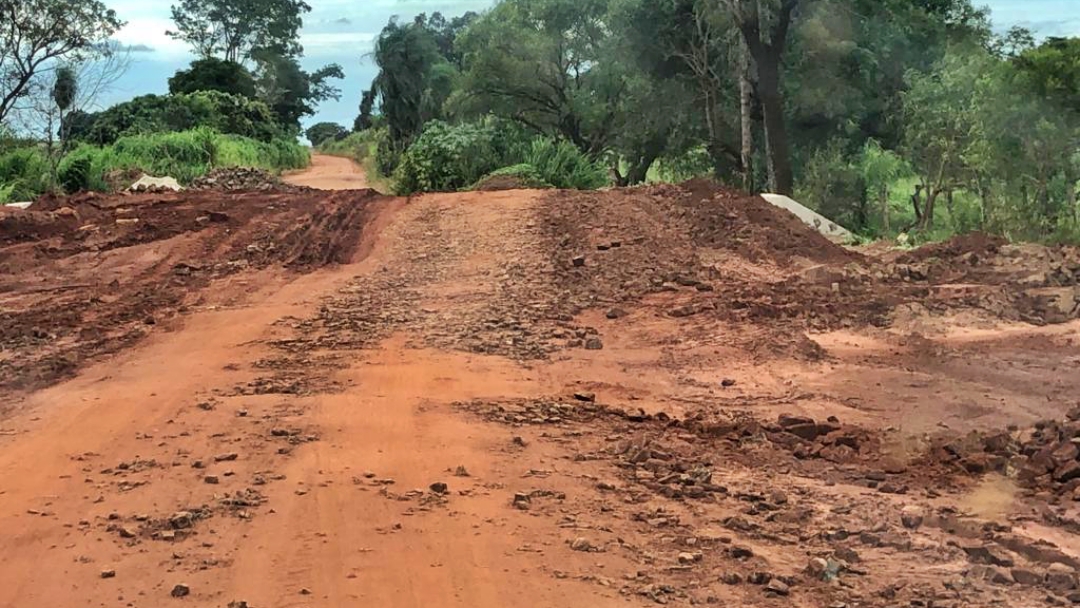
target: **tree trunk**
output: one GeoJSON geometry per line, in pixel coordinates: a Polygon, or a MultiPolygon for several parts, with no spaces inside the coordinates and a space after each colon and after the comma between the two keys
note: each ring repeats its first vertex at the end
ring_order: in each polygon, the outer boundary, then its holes
{"type": "Polygon", "coordinates": [[[739,71],[741,123],[741,152],[742,188],[749,193],[754,193],[754,179],[753,156],[754,151],[753,122],[753,86],[751,80],[749,51],[744,43],[741,47],[739,71]]]}
{"type": "Polygon", "coordinates": [[[927,199],[922,212],[919,226],[921,230],[925,230],[932,229],[934,224],[934,214],[936,201],[942,191],[935,188],[930,188],[927,195],[927,199]]]}
{"type": "Polygon", "coordinates": [[[780,54],[774,46],[759,45],[760,51],[755,55],[758,77],[758,91],[764,115],[765,133],[771,170],[774,182],[775,193],[791,196],[793,192],[793,176],[788,138],[783,110],[783,102],[779,87],[779,68],[780,54]]]}
{"type": "Polygon", "coordinates": [[[883,227],[885,233],[889,232],[891,228],[890,223],[890,216],[889,195],[887,186],[882,186],[879,191],[878,195],[882,213],[883,221],[883,227]]]}

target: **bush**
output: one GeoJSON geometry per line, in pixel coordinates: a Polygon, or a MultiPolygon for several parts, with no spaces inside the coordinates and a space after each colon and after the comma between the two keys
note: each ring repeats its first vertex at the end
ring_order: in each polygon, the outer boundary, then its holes
{"type": "Polygon", "coordinates": [[[576,147],[567,142],[555,142],[546,138],[536,138],[525,158],[525,162],[535,168],[544,181],[557,188],[588,190],[597,189],[608,184],[607,171],[600,163],[589,158],[576,147]]]}
{"type": "Polygon", "coordinates": [[[440,121],[432,121],[402,156],[394,175],[399,193],[405,194],[434,191],[455,191],[468,187],[495,169],[506,164],[507,150],[498,149],[499,142],[494,129],[487,125],[476,123],[453,125],[440,121]]]}
{"type": "Polygon", "coordinates": [[[202,91],[196,93],[164,96],[146,95],[115,106],[93,116],[92,124],[82,137],[82,141],[98,145],[111,145],[124,136],[186,131],[202,127],[212,129],[220,133],[238,135],[266,142],[287,136],[286,132],[276,121],[270,108],[263,102],[215,91],[202,91]]]}
{"type": "Polygon", "coordinates": [[[92,159],[88,156],[79,156],[66,163],[58,173],[60,184],[67,192],[72,193],[80,191],[89,190],[91,186],[92,159]]]}
{"type": "Polygon", "coordinates": [[[2,195],[1,202],[15,202],[35,199],[48,190],[50,170],[48,161],[43,151],[37,147],[22,147],[0,154],[0,190],[2,195]]]}
{"type": "Polygon", "coordinates": [[[122,137],[113,146],[99,147],[83,144],[67,155],[60,163],[59,172],[66,188],[69,182],[78,189],[109,190],[104,175],[114,171],[138,170],[155,176],[172,176],[184,185],[215,167],[228,166],[256,167],[275,171],[305,167],[309,161],[308,150],[293,140],[278,140],[263,142],[234,135],[224,135],[208,129],[197,129],[191,131],[122,137]]]}

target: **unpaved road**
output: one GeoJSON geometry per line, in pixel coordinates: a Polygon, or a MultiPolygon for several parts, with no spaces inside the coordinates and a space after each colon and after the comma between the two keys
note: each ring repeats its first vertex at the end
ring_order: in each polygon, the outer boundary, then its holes
{"type": "MultiPolygon", "coordinates": [[[[850,277],[801,291],[781,280],[790,250],[771,251],[730,213],[719,230],[684,240],[699,220],[655,210],[675,192],[662,189],[624,198],[522,191],[433,195],[405,201],[362,194],[274,195],[263,213],[243,196],[227,199],[228,231],[191,224],[193,231],[144,241],[102,230],[94,248],[64,258],[66,237],[36,256],[51,261],[0,290],[5,307],[20,312],[43,293],[82,293],[72,277],[93,265],[123,291],[133,276],[181,298],[143,301],[158,318],[146,327],[138,315],[105,320],[140,332],[119,343],[68,333],[45,317],[1,355],[11,375],[36,378],[7,388],[7,416],[0,419],[0,606],[373,606],[550,607],[711,603],[750,606],[1035,605],[1074,594],[1080,520],[1060,483],[1037,494],[992,471],[991,452],[931,448],[934,433],[1002,430],[1065,416],[1080,393],[1080,326],[1074,321],[1038,327],[1009,318],[1036,305],[994,285],[897,282],[877,291],[850,277]],[[12,356],[67,360],[72,371],[20,364],[12,356]],[[866,324],[880,306],[899,306],[886,327],[866,324]],[[680,275],[654,290],[647,274],[680,275]],[[738,234],[738,246],[700,244],[738,234]],[[181,599],[170,596],[177,584],[191,591],[181,599]]],[[[146,209],[142,225],[166,213],[187,227],[184,209],[204,214],[215,198],[123,199],[121,208],[146,209]]],[[[289,180],[326,189],[363,183],[353,165],[317,156],[312,171],[289,180]]],[[[86,333],[111,303],[94,294],[89,308],[70,307],[86,333]]],[[[0,261],[18,269],[32,241],[19,237],[0,261]]],[[[832,249],[814,255],[836,269],[857,258],[832,249]]]]}
{"type": "Polygon", "coordinates": [[[287,177],[288,182],[296,185],[327,190],[365,189],[370,187],[368,179],[358,165],[352,159],[315,154],[312,158],[312,165],[306,170],[298,172],[287,177]]]}

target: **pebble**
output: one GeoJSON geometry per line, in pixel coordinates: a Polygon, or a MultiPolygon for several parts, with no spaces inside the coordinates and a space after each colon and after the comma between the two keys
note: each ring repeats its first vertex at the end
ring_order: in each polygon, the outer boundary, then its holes
{"type": "Polygon", "coordinates": [[[570,542],[570,548],[575,551],[586,552],[592,551],[595,548],[589,540],[583,537],[579,537],[570,542]]]}
{"type": "Polygon", "coordinates": [[[100,578],[105,579],[114,578],[116,575],[116,571],[113,569],[103,569],[100,573],[100,578]]]}
{"type": "Polygon", "coordinates": [[[190,589],[188,585],[184,584],[178,584],[173,587],[171,592],[171,596],[175,598],[187,597],[190,593],[190,589]]]}
{"type": "Polygon", "coordinates": [[[781,596],[788,596],[790,593],[790,587],[785,583],[776,578],[772,578],[766,585],[765,590],[768,593],[772,593],[781,596]]]}
{"type": "Polygon", "coordinates": [[[437,494],[447,494],[449,490],[447,484],[443,482],[434,482],[429,487],[431,491],[437,494]]]}
{"type": "Polygon", "coordinates": [[[204,482],[208,484],[215,485],[219,483],[219,477],[215,475],[206,475],[204,478],[204,482]]]}

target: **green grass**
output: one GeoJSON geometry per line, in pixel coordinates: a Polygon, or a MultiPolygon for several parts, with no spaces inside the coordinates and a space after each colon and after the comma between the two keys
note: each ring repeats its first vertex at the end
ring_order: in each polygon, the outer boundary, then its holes
{"type": "MultiPolygon", "coordinates": [[[[139,171],[155,176],[173,176],[183,185],[217,167],[238,166],[255,167],[277,172],[306,167],[310,160],[308,150],[292,139],[264,142],[236,135],[224,135],[208,129],[196,129],[191,131],[162,133],[123,137],[110,146],[98,147],[87,144],[81,145],[61,159],[58,168],[58,182],[68,191],[81,190],[107,191],[110,187],[104,176],[113,171],[139,171]]],[[[40,148],[30,147],[0,154],[0,202],[33,199],[49,190],[51,181],[48,159],[40,148]]]]}

